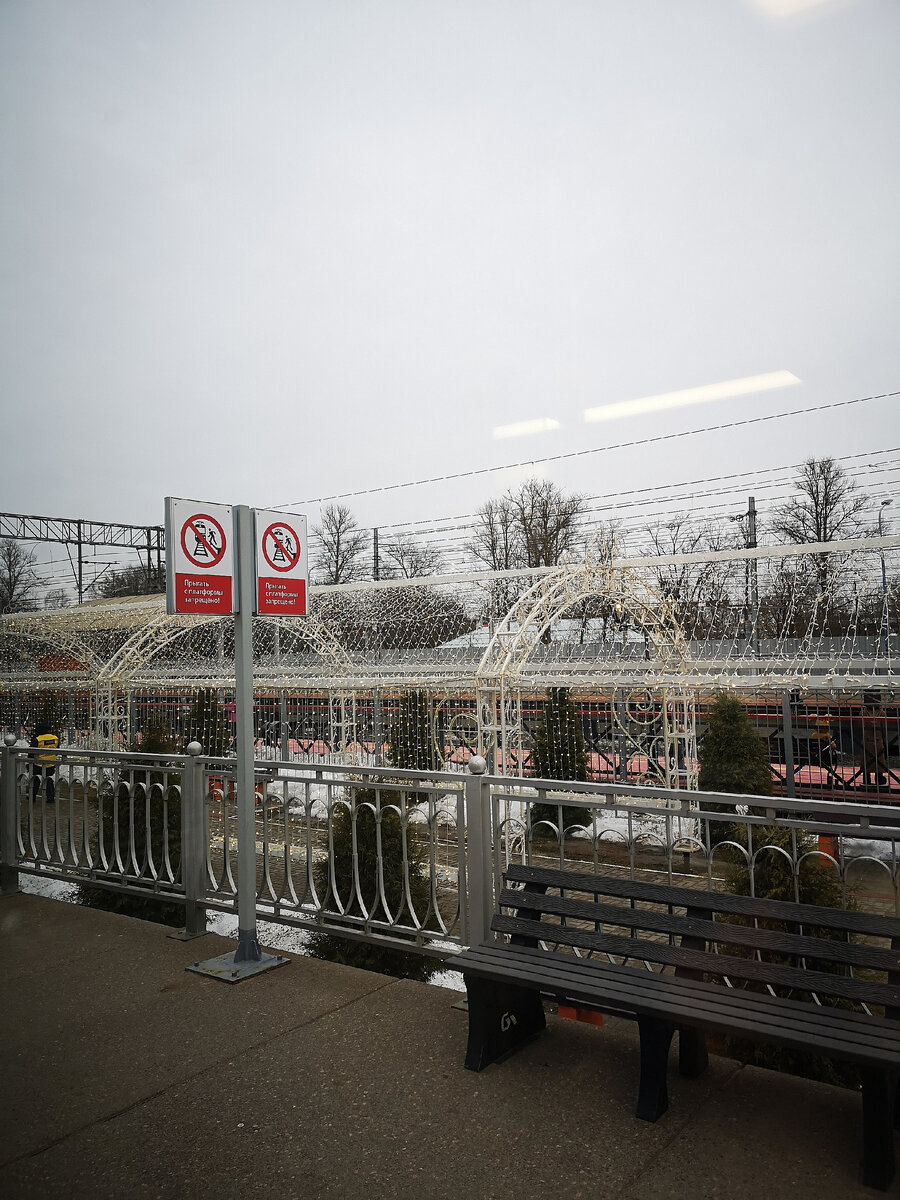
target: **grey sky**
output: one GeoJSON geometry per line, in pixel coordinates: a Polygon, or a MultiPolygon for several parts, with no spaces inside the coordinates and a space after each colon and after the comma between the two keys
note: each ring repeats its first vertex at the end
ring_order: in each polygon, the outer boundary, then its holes
{"type": "MultiPolygon", "coordinates": [[[[0,201],[3,427],[0,443],[0,507],[5,510],[161,523],[164,494],[267,505],[511,461],[900,388],[898,182],[900,178],[900,9],[895,0],[823,0],[792,19],[772,15],[786,0],[464,0],[364,2],[6,0],[0,11],[0,201]],[[778,370],[795,372],[802,386],[591,426],[581,418],[584,408],[778,370]],[[495,442],[493,426],[537,418],[554,418],[561,429],[495,442]]],[[[900,444],[897,399],[846,410],[580,460],[550,472],[559,482],[594,493],[900,444]]],[[[519,473],[354,500],[364,524],[469,511],[519,473]]]]}

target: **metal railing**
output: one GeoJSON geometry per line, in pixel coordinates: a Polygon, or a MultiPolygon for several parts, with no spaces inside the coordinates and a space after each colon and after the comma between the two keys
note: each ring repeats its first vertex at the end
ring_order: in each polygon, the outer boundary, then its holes
{"type": "MultiPolygon", "coordinates": [[[[510,862],[686,884],[704,889],[766,893],[776,867],[789,898],[807,899],[811,882],[830,881],[831,903],[900,916],[900,808],[835,801],[700,793],[639,786],[514,779],[478,774],[484,760],[473,759],[467,773],[422,772],[383,768],[259,761],[255,767],[256,905],[259,917],[333,935],[360,939],[444,957],[487,938],[503,869],[510,862]]],[[[68,750],[47,752],[5,745],[0,776],[0,882],[4,891],[17,890],[19,872],[184,904],[187,935],[206,930],[206,910],[237,911],[237,828],[235,759],[68,750]]]]}

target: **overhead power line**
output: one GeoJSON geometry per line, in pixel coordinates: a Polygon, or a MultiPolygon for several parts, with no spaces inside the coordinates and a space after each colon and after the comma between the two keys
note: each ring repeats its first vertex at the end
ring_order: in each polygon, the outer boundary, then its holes
{"type": "Polygon", "coordinates": [[[900,396],[900,390],[874,395],[722,423],[691,430],[685,430],[549,456],[525,459],[515,463],[486,467],[415,480],[406,481],[320,497],[283,502],[270,506],[275,510],[296,505],[316,504],[341,499],[347,499],[436,483],[487,475],[521,467],[568,460],[616,450],[664,442],[701,434],[748,426],[803,415],[862,404],[877,400],[900,396]]]}

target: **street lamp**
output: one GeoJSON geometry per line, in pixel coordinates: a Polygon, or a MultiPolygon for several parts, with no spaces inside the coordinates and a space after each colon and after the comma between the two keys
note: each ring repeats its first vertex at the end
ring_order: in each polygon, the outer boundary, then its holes
{"type": "MultiPolygon", "coordinates": [[[[884,549],[883,546],[880,551],[882,580],[882,605],[881,642],[882,654],[886,658],[888,654],[889,644],[889,624],[888,595],[884,549]]],[[[884,509],[892,504],[892,499],[883,499],[878,510],[878,528],[879,538],[883,537],[883,515],[884,509]]]]}

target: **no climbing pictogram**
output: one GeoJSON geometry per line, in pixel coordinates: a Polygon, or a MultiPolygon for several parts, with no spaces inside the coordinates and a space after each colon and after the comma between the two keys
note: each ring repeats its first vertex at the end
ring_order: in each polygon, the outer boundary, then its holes
{"type": "Polygon", "coordinates": [[[225,553],[227,543],[225,534],[221,525],[215,518],[203,513],[197,513],[188,518],[182,526],[180,538],[182,550],[190,563],[199,568],[210,569],[220,563],[225,553]]]}
{"type": "Polygon", "coordinates": [[[267,527],[262,539],[263,554],[267,562],[272,569],[279,572],[288,572],[294,570],[299,563],[301,552],[300,538],[292,527],[283,523],[273,523],[267,527]]]}

